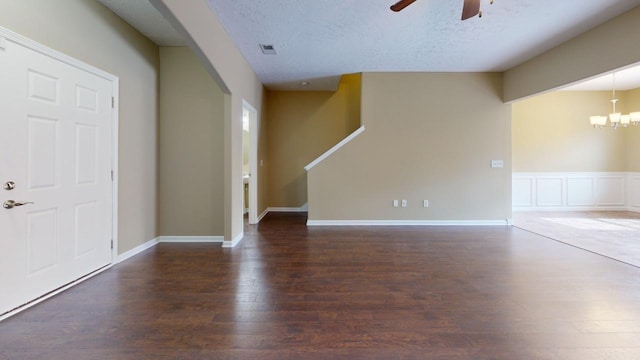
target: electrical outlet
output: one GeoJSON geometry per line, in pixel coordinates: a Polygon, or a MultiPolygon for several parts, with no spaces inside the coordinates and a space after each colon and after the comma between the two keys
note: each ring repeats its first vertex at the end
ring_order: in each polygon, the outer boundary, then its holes
{"type": "Polygon", "coordinates": [[[424,208],[428,208],[429,206],[429,200],[423,200],[423,206],[424,208]]]}
{"type": "Polygon", "coordinates": [[[403,207],[407,207],[407,200],[402,199],[404,200],[401,201],[401,206],[403,207]]]}
{"type": "Polygon", "coordinates": [[[396,208],[399,206],[399,200],[393,200],[393,207],[396,208]]]}

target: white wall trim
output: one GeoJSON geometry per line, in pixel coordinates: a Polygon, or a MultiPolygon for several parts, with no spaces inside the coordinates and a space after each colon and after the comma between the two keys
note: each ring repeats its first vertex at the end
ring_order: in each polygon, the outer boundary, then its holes
{"type": "Polygon", "coordinates": [[[524,173],[513,173],[512,180],[512,211],[640,211],[640,173],[634,172],[528,172],[524,173]]]}
{"type": "Polygon", "coordinates": [[[159,236],[140,245],[118,256],[116,263],[120,263],[129,259],[155,246],[160,243],[223,243],[225,239],[221,236],[159,236]]]}
{"type": "Polygon", "coordinates": [[[362,125],[352,133],[321,155],[303,168],[308,171],[338,150],[356,137],[363,132],[365,129],[364,125],[362,125]]]}
{"type": "Polygon", "coordinates": [[[308,206],[309,205],[305,204],[299,207],[271,207],[267,208],[266,212],[307,212],[308,210],[308,206]]]}
{"type": "Polygon", "coordinates": [[[122,254],[117,257],[116,263],[120,263],[125,261],[145,251],[146,250],[155,246],[159,243],[159,238],[155,238],[148,241],[134,248],[129,250],[122,254]]]}
{"type": "Polygon", "coordinates": [[[258,217],[257,222],[258,224],[269,212],[269,208],[265,209],[258,217]]]}
{"type": "Polygon", "coordinates": [[[307,226],[500,226],[511,225],[511,219],[506,219],[502,220],[307,220],[307,226]]]}
{"type": "Polygon", "coordinates": [[[112,169],[113,173],[112,188],[112,228],[111,239],[113,244],[112,249],[112,263],[115,263],[118,256],[118,248],[119,242],[118,231],[119,227],[118,223],[119,205],[119,161],[118,163],[119,155],[119,78],[116,77],[113,81],[113,90],[114,106],[112,110],[112,149],[113,153],[112,158],[112,169]]]}
{"type": "Polygon", "coordinates": [[[595,211],[634,211],[625,207],[617,206],[555,206],[557,207],[550,206],[538,206],[536,207],[528,207],[524,208],[518,207],[513,207],[512,212],[566,212],[595,211]]]}
{"type": "Polygon", "coordinates": [[[273,212],[307,212],[308,210],[308,203],[305,203],[305,204],[299,207],[269,207],[262,212],[258,217],[256,223],[259,223],[268,213],[273,212]]]}
{"type": "Polygon", "coordinates": [[[244,236],[244,232],[239,233],[234,239],[230,241],[224,240],[223,244],[222,245],[223,248],[232,248],[236,246],[243,238],[244,236]]]}
{"type": "Polygon", "coordinates": [[[159,243],[224,243],[224,236],[161,236],[157,239],[159,243]]]}
{"type": "Polygon", "coordinates": [[[629,172],[628,175],[627,182],[628,186],[627,197],[628,210],[635,212],[640,212],[640,172],[629,172]]]}

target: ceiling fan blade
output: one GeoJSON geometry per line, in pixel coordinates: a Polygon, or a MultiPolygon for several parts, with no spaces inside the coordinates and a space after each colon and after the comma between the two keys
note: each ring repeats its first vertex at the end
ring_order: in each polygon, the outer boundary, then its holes
{"type": "Polygon", "coordinates": [[[479,14],[480,10],[480,0],[464,0],[464,4],[462,14],[462,20],[465,20],[479,14]]]}
{"type": "Polygon", "coordinates": [[[391,10],[395,12],[398,12],[415,2],[417,0],[401,0],[399,1],[390,7],[391,10]]]}

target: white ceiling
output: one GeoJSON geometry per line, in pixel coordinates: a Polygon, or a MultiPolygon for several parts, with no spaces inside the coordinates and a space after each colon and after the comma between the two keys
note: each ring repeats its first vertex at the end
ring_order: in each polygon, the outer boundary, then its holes
{"type": "MultiPolygon", "coordinates": [[[[264,84],[271,89],[295,89],[318,90],[335,88],[339,75],[367,71],[424,71],[439,72],[504,71],[554,47],[640,4],[640,0],[496,0],[491,6],[488,0],[482,0],[483,18],[475,17],[465,21],[460,20],[463,0],[418,0],[398,14],[388,9],[396,0],[317,0],[313,1],[269,0],[205,0],[264,84]],[[258,44],[269,44],[275,47],[277,55],[263,55],[258,44]],[[309,86],[301,87],[301,81],[309,81],[309,86]]],[[[98,0],[159,45],[172,46],[184,44],[148,0],[98,0]]],[[[617,82],[622,86],[623,76],[617,74],[617,82]]],[[[640,75],[638,81],[632,87],[640,87],[640,75]]]]}

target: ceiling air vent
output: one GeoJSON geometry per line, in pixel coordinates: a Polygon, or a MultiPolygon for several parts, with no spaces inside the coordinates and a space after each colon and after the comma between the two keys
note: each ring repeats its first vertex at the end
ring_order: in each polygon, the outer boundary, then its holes
{"type": "Polygon", "coordinates": [[[276,53],[275,49],[273,45],[261,44],[259,45],[264,55],[276,55],[276,53]]]}

